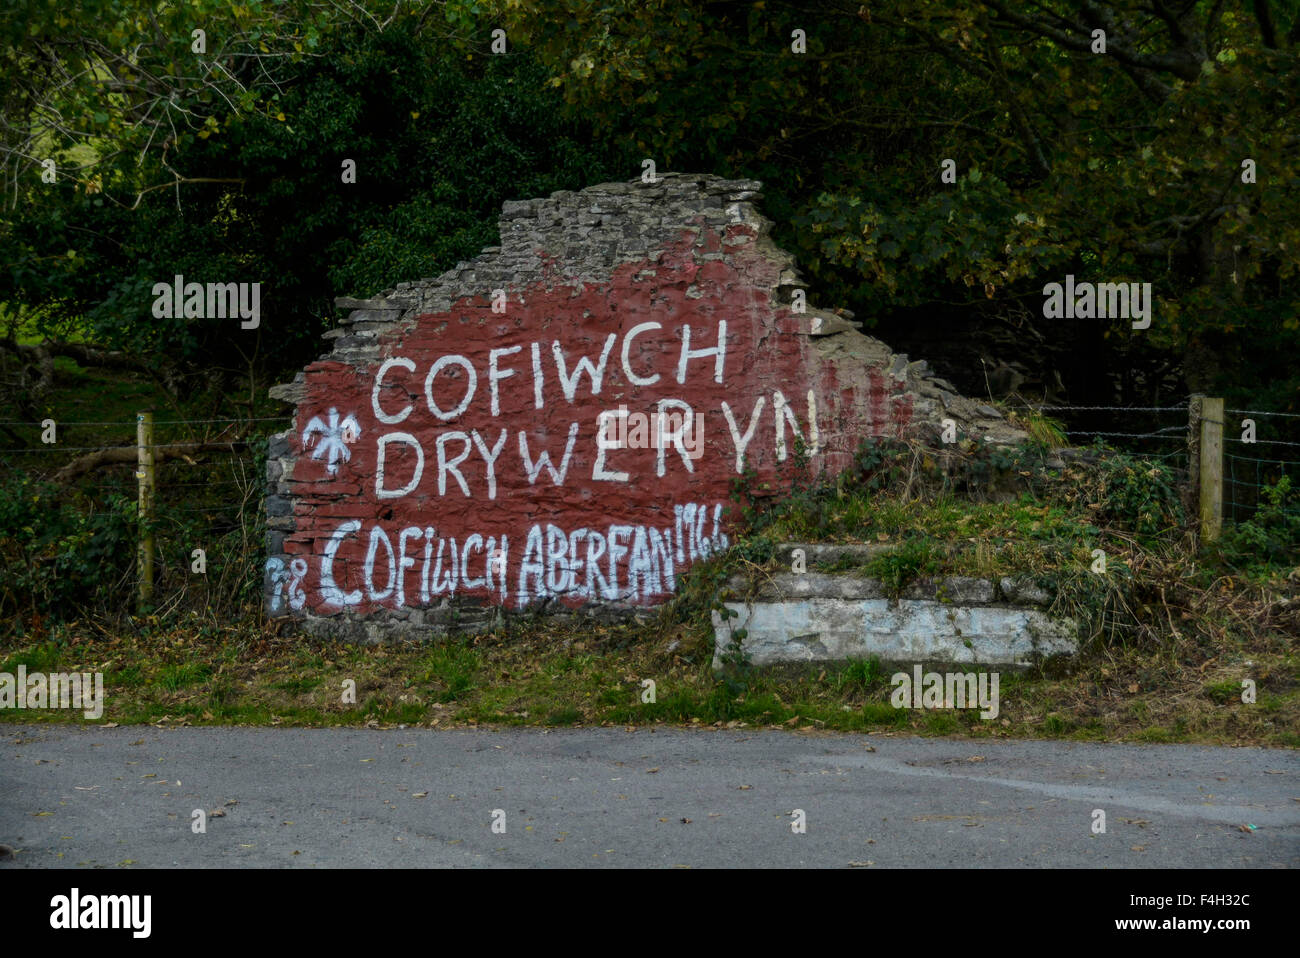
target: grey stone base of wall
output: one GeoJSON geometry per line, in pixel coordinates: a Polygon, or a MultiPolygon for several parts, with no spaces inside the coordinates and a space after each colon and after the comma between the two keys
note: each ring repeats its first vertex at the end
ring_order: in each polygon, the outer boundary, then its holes
{"type": "MultiPolygon", "coordinates": [[[[713,614],[715,641],[714,670],[721,671],[737,643],[753,666],[806,662],[828,662],[875,657],[887,663],[958,663],[1027,668],[1056,655],[1074,655],[1078,649],[1078,625],[1071,619],[1048,617],[1049,596],[1031,583],[1005,578],[998,581],[959,577],[912,583],[896,598],[890,598],[879,580],[848,575],[779,573],[763,580],[745,600],[723,603],[735,615],[725,620],[719,612],[713,614]]],[[[748,582],[732,581],[734,592],[750,587],[748,582]]]]}
{"type": "Polygon", "coordinates": [[[454,600],[437,607],[389,612],[382,616],[353,616],[345,612],[332,616],[281,617],[290,629],[322,639],[366,644],[433,639],[454,635],[478,635],[537,617],[558,625],[597,623],[607,625],[650,622],[656,610],[624,603],[587,603],[574,609],[557,602],[538,602],[523,610],[512,610],[469,600],[454,600]]]}

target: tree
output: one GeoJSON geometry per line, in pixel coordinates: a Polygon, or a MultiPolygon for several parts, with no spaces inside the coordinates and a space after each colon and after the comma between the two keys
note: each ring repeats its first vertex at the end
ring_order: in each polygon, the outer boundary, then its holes
{"type": "MultiPolygon", "coordinates": [[[[403,280],[436,274],[492,243],[502,200],[584,184],[627,162],[591,142],[584,125],[561,116],[557,98],[527,57],[486,55],[487,47],[461,47],[434,8],[368,4],[191,4],[156,12],[150,4],[103,0],[84,23],[40,7],[19,50],[2,63],[7,76],[17,79],[3,138],[12,208],[0,230],[0,260],[10,280],[10,351],[29,363],[37,382],[38,349],[72,356],[66,342],[82,337],[164,368],[177,391],[185,373],[212,375],[218,387],[245,376],[250,392],[266,368],[292,368],[320,353],[318,335],[332,323],[335,295],[369,295],[403,280]],[[261,283],[265,322],[253,332],[228,319],[153,316],[154,286],[179,274],[192,281],[261,283]],[[208,58],[190,52],[193,23],[205,24],[208,58]],[[55,183],[42,182],[39,158],[44,151],[58,159],[55,183]],[[47,337],[47,345],[18,347],[18,325],[47,337]]],[[[102,348],[77,354],[87,361],[110,353],[102,348]]]]}
{"type": "MultiPolygon", "coordinates": [[[[1300,339],[1295,288],[1300,220],[1295,118],[1300,86],[1300,14],[1260,0],[1247,5],[1216,0],[1117,0],[1113,2],[894,0],[885,3],[829,2],[813,9],[785,0],[749,4],[556,0],[498,2],[490,6],[515,43],[537,53],[569,103],[660,162],[765,180],[771,210],[817,284],[871,319],[901,308],[944,302],[984,309],[1041,311],[1043,283],[1073,273],[1109,281],[1152,282],[1159,306],[1150,330],[1103,329],[1108,359],[1165,349],[1178,357],[1187,386],[1199,390],[1260,383],[1262,368],[1298,385],[1294,370],[1278,362],[1300,339]],[[955,183],[940,179],[945,158],[956,164],[955,183]],[[806,35],[806,54],[793,50],[795,29],[806,35]],[[1250,159],[1256,182],[1242,181],[1250,159]]],[[[468,25],[473,4],[454,1],[468,25]]]]}

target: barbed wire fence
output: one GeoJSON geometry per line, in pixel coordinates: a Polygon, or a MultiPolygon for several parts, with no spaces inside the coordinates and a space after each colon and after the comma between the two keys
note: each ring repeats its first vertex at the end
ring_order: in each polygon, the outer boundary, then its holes
{"type": "Polygon", "coordinates": [[[1064,430],[1072,445],[1081,445],[1099,439],[1126,450],[1140,453],[1148,458],[1164,461],[1186,459],[1188,405],[1177,406],[1140,407],[1136,406],[1039,405],[1029,405],[1030,409],[1038,413],[1071,414],[1076,423],[1085,423],[1097,413],[1103,413],[1108,429],[1073,428],[1064,430]],[[1167,423],[1172,417],[1180,420],[1154,428],[1141,429],[1142,425],[1150,427],[1153,415],[1167,423]],[[1094,414],[1085,417],[1077,414],[1094,414]]]}
{"type": "MultiPolygon", "coordinates": [[[[1300,471],[1300,442],[1271,438],[1258,438],[1258,423],[1253,417],[1265,417],[1265,426],[1280,420],[1295,420],[1300,424],[1300,414],[1256,410],[1226,409],[1224,413],[1242,418],[1240,434],[1225,423],[1225,439],[1228,445],[1224,452],[1226,468],[1225,484],[1226,490],[1225,508],[1234,521],[1241,521],[1254,513],[1260,506],[1261,491],[1285,475],[1296,476],[1300,471]],[[1292,458],[1265,458],[1245,454],[1247,450],[1256,446],[1267,446],[1269,450],[1292,458]],[[1242,437],[1248,432],[1253,437],[1248,441],[1242,437]]],[[[1265,429],[1265,435],[1275,435],[1279,430],[1265,429]]],[[[1283,507],[1289,512],[1300,512],[1300,508],[1283,507]]]]}
{"type": "MultiPolygon", "coordinates": [[[[151,441],[142,445],[137,434],[138,420],[52,422],[0,421],[0,471],[7,496],[32,496],[37,501],[6,505],[8,523],[27,524],[28,553],[0,557],[11,568],[27,569],[29,585],[45,575],[75,575],[82,567],[57,550],[77,547],[113,570],[114,581],[88,583],[118,603],[129,603],[140,578],[136,539],[142,538],[140,453],[145,449],[154,460],[151,495],[156,509],[149,522],[155,573],[155,613],[163,614],[184,608],[214,614],[258,610],[265,545],[266,438],[290,424],[288,416],[238,419],[153,419],[151,441]],[[54,502],[35,491],[44,484],[58,490],[54,502]],[[43,520],[56,528],[43,535],[43,520]],[[7,487],[25,482],[20,494],[7,487]]],[[[1284,436],[1300,435],[1300,413],[1226,408],[1215,422],[1204,418],[1197,396],[1187,402],[1176,406],[1025,405],[1025,409],[1070,423],[1064,431],[1070,446],[1087,446],[1099,440],[1112,447],[1168,464],[1181,475],[1195,503],[1203,419],[1223,442],[1220,482],[1223,519],[1244,522],[1260,507],[1263,490],[1300,468],[1300,444],[1284,436]]],[[[0,584],[0,608],[13,604],[16,589],[0,584]]],[[[0,541],[13,541],[13,531],[0,528],[0,541]]],[[[74,582],[67,591],[70,598],[81,597],[74,582]]]]}
{"type": "MultiPolygon", "coordinates": [[[[57,604],[61,598],[93,605],[108,613],[125,611],[140,593],[141,565],[137,552],[143,542],[150,543],[154,586],[148,611],[161,616],[183,609],[213,617],[245,613],[260,606],[260,576],[265,546],[263,511],[266,436],[289,425],[288,418],[154,419],[151,441],[140,444],[137,420],[0,421],[0,465],[8,522],[17,528],[0,529],[0,541],[7,541],[3,564],[30,588],[40,588],[47,603],[57,604]],[[153,459],[150,514],[143,520],[141,453],[153,459]]],[[[0,587],[0,608],[23,613],[17,582],[0,587]]]]}
{"type": "MultiPolygon", "coordinates": [[[[1076,426],[1064,431],[1072,444],[1101,440],[1117,448],[1184,468],[1185,481],[1193,486],[1200,481],[1199,447],[1201,442],[1202,397],[1192,397],[1178,406],[1099,406],[1026,404],[1033,412],[1050,415],[1065,414],[1076,426]],[[1087,428],[1088,421],[1099,414],[1108,428],[1087,428]]],[[[1300,442],[1287,438],[1300,434],[1300,413],[1224,408],[1222,418],[1206,422],[1217,428],[1223,444],[1223,472],[1217,479],[1222,488],[1223,518],[1232,522],[1245,522],[1260,508],[1262,493],[1284,476],[1300,473],[1300,442]],[[1279,453],[1275,459],[1254,453],[1260,446],[1279,453]],[[1263,417],[1262,423],[1252,417],[1263,417]]],[[[1282,507],[1289,513],[1300,513],[1300,506],[1286,504],[1282,507]]]]}

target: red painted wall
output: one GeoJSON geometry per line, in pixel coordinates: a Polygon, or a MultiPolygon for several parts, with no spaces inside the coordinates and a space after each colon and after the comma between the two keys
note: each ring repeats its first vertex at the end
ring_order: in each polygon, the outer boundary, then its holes
{"type": "MultiPolygon", "coordinates": [[[[814,395],[819,450],[811,466],[839,469],[864,435],[898,434],[911,418],[909,397],[887,371],[856,362],[826,363],[808,334],[810,318],[771,304],[779,267],[759,251],[752,228],[733,225],[722,236],[707,228],[687,232],[654,261],[620,264],[605,283],[578,285],[555,270],[549,281],[509,292],[505,313],[493,312],[490,291],[397,327],[381,341],[388,364],[374,392],[383,361],[361,368],[324,360],[306,368],[306,398],[297,409],[291,489],[297,530],[284,541],[295,577],[288,594],[317,614],[433,606],[450,596],[477,598],[518,608],[551,596],[573,606],[588,600],[663,601],[686,565],[729,542],[729,498],[737,470],[737,432],[759,481],[781,486],[777,410],[783,396],[807,443],[811,441],[809,391],[814,395]],[[653,423],[657,410],[685,412],[702,417],[702,437],[686,432],[677,448],[649,448],[598,449],[598,416],[625,408],[653,423]],[[716,355],[689,357],[679,383],[686,326],[691,351],[715,348],[722,322],[727,336],[719,383],[716,355]],[[562,482],[537,461],[544,451],[557,472],[570,450],[562,482]],[[535,474],[531,483],[520,436],[535,474]],[[562,385],[561,362],[573,391],[562,385]],[[602,372],[596,389],[590,366],[602,372]]],[[[788,468],[794,462],[795,434],[787,421],[783,429],[788,468]]],[[[611,419],[605,441],[619,440],[611,419]]]]}

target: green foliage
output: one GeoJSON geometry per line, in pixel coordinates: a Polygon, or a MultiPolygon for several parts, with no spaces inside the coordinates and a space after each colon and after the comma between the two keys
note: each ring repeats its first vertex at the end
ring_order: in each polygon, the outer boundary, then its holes
{"type": "Polygon", "coordinates": [[[59,643],[52,641],[36,644],[27,649],[13,653],[0,662],[0,672],[13,674],[20,665],[25,667],[29,672],[49,672],[55,669],[61,658],[61,648],[59,643]]]}
{"type": "Polygon", "coordinates": [[[1220,706],[1235,702],[1239,703],[1242,689],[1240,683],[1228,680],[1215,683],[1209,683],[1204,686],[1205,694],[1220,706]]]}
{"type": "MultiPolygon", "coordinates": [[[[436,275],[494,242],[501,201],[590,185],[628,167],[631,161],[591,137],[584,122],[561,114],[557,95],[528,56],[470,58],[439,38],[427,11],[384,9],[385,29],[340,7],[304,3],[170,8],[158,27],[169,43],[142,47],[141,75],[152,65],[161,88],[146,94],[192,111],[173,137],[151,131],[130,99],[103,98],[93,72],[78,77],[53,103],[71,113],[95,99],[111,121],[89,141],[86,170],[43,185],[37,168],[24,172],[16,207],[0,226],[0,261],[8,265],[12,302],[38,308],[37,332],[59,336],[76,333],[137,354],[240,374],[299,365],[319,352],[318,335],[330,325],[335,295],[372,295],[401,281],[436,275]],[[263,322],[258,332],[243,332],[230,320],[153,317],[153,286],[178,274],[188,281],[261,282],[263,322]],[[250,57],[231,69],[248,94],[213,75],[205,78],[201,105],[167,63],[193,67],[188,31],[199,21],[232,64],[244,44],[250,57]],[[356,163],[356,183],[341,182],[343,159],[356,163]]],[[[33,37],[50,30],[69,35],[59,52],[73,59],[135,35],[133,4],[102,2],[104,24],[37,17],[33,37]]],[[[7,70],[18,77],[28,63],[20,56],[7,70]]]]}
{"type": "Polygon", "coordinates": [[[1148,539],[1178,531],[1183,525],[1185,518],[1173,471],[1164,463],[1143,459],[1123,453],[1106,452],[1091,471],[1092,484],[1087,488],[1098,506],[1096,514],[1098,522],[1130,531],[1148,539]]]}
{"type": "Polygon", "coordinates": [[[583,717],[581,711],[573,706],[564,706],[548,713],[545,719],[545,724],[549,726],[561,726],[580,724],[583,717]]]}
{"type": "Polygon", "coordinates": [[[427,657],[428,669],[422,679],[427,682],[436,682],[442,686],[434,696],[438,702],[453,702],[474,688],[481,663],[478,653],[468,646],[456,642],[436,646],[427,657]]]}
{"type": "Polygon", "coordinates": [[[211,677],[211,668],[205,664],[198,662],[187,662],[179,664],[164,666],[160,671],[158,677],[158,683],[160,687],[169,692],[174,692],[207,680],[211,677]]]}
{"type": "Polygon", "coordinates": [[[1008,496],[1012,491],[1033,492],[1045,488],[1047,475],[1041,450],[1032,444],[1013,448],[979,446],[966,450],[936,451],[917,448],[900,440],[868,438],[861,441],[849,468],[833,479],[822,476],[794,485],[789,495],[777,499],[755,495],[749,482],[735,482],[734,499],[747,498],[742,516],[751,535],[760,533],[796,540],[859,535],[868,527],[878,531],[883,516],[876,504],[894,500],[925,499],[934,504],[960,495],[973,502],[1008,496]]]}
{"type": "Polygon", "coordinates": [[[1286,566],[1300,563],[1300,494],[1293,487],[1290,477],[1285,475],[1260,491],[1261,504],[1251,518],[1226,528],[1223,532],[1217,548],[1221,560],[1233,565],[1264,566],[1286,566]]]}
{"type": "Polygon", "coordinates": [[[865,570],[871,577],[879,579],[891,596],[897,598],[909,583],[921,577],[935,574],[941,569],[939,553],[933,544],[923,539],[912,539],[891,550],[872,557],[865,566],[865,570]]]}
{"type": "Polygon", "coordinates": [[[1032,441],[1038,445],[1041,450],[1046,451],[1070,445],[1065,425],[1059,420],[1030,410],[1022,412],[1018,411],[1010,415],[1011,422],[1028,433],[1032,441]]]}
{"type": "Polygon", "coordinates": [[[1293,4],[1232,4],[1195,0],[1170,13],[1164,5],[1118,0],[1085,5],[1057,0],[1027,6],[998,0],[908,0],[823,6],[812,17],[798,0],[745,4],[617,0],[451,0],[447,16],[480,44],[491,26],[504,25],[514,45],[537,56],[572,110],[665,168],[698,170],[761,179],[779,243],[792,250],[828,303],[849,305],[868,323],[903,306],[943,303],[1012,314],[1040,311],[1044,276],[1153,283],[1159,319],[1147,330],[1107,329],[1103,349],[1119,363],[1157,350],[1182,360],[1187,381],[1198,391],[1272,390],[1288,404],[1300,383],[1290,357],[1300,343],[1294,284],[1300,264],[1300,166],[1294,161],[1294,118],[1300,103],[1300,10],[1293,4]],[[1109,56],[1092,52],[1092,27],[1111,23],[1109,56]],[[807,53],[791,52],[791,29],[807,32],[807,53]],[[1257,163],[1257,184],[1241,181],[1243,158],[1257,163]],[[956,160],[956,182],[940,180],[940,162],[956,160]]]}
{"type": "Polygon", "coordinates": [[[135,503],[121,495],[113,495],[102,509],[83,511],[54,485],[39,482],[24,472],[14,471],[0,478],[0,613],[58,619],[72,616],[84,608],[124,601],[129,594],[138,524],[135,503]]]}
{"type": "Polygon", "coordinates": [[[842,694],[848,691],[867,693],[885,685],[886,679],[880,660],[873,656],[865,659],[856,659],[851,661],[837,672],[833,681],[836,692],[842,694]]]}
{"type": "MultiPolygon", "coordinates": [[[[62,486],[43,481],[30,471],[14,467],[0,478],[0,615],[19,615],[33,619],[71,620],[89,614],[112,620],[135,610],[137,547],[142,529],[131,475],[105,471],[62,486]]],[[[256,611],[262,603],[265,520],[263,504],[266,443],[253,441],[251,463],[219,457],[194,467],[172,462],[159,465],[153,515],[147,527],[154,537],[155,604],[149,611],[164,618],[201,613],[210,620],[229,621],[256,611]],[[191,570],[195,548],[204,550],[206,567],[202,575],[191,570]],[[196,475],[214,479],[210,487],[192,481],[196,475]]]]}

